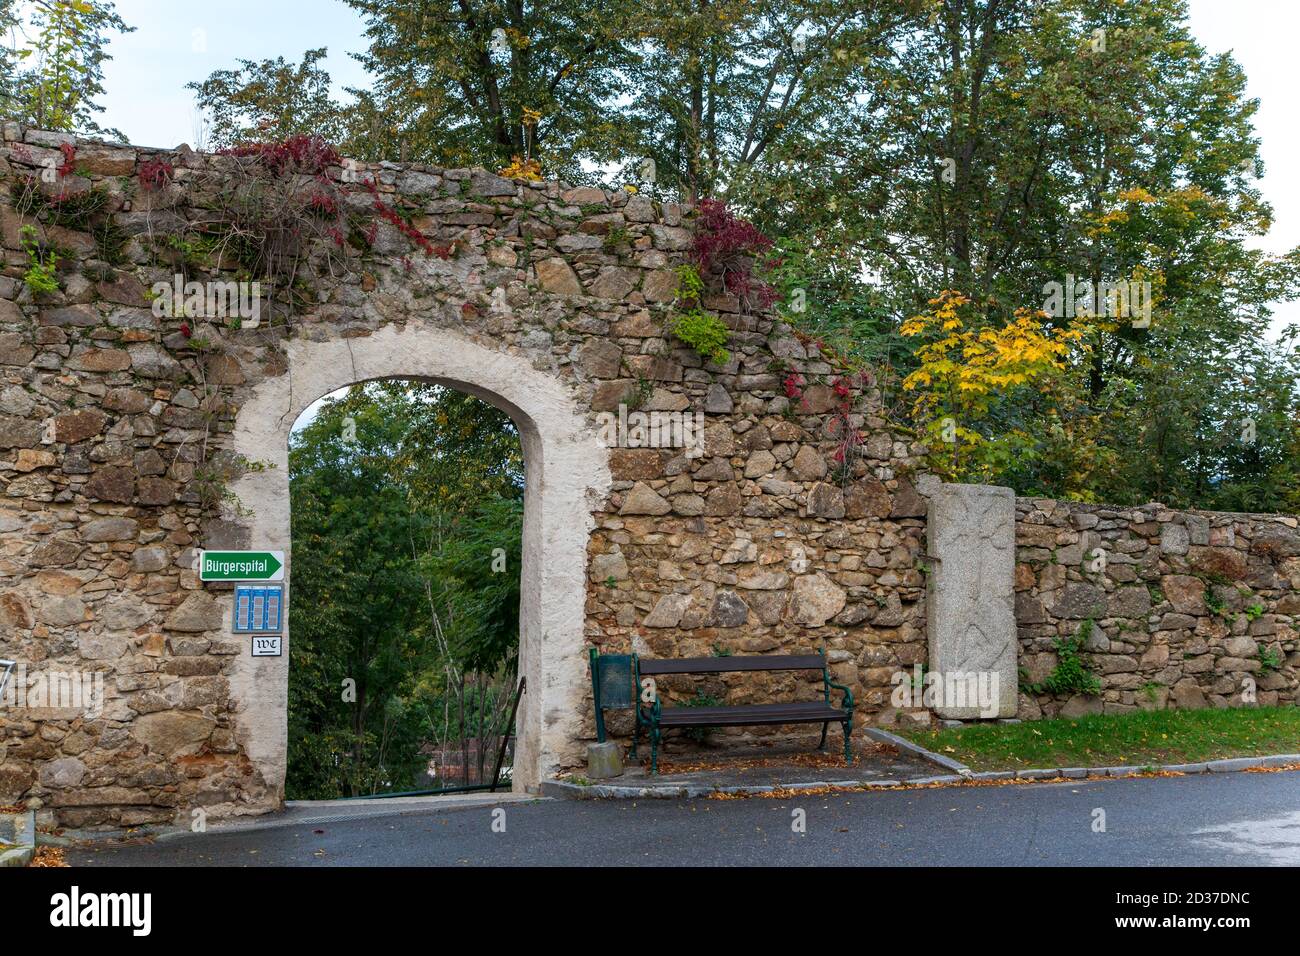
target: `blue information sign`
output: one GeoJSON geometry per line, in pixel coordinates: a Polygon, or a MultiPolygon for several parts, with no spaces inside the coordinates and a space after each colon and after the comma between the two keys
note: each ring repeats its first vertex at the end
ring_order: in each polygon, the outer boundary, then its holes
{"type": "Polygon", "coordinates": [[[233,627],[234,633],[277,634],[282,632],[282,616],[283,590],[281,586],[251,585],[238,585],[235,590],[234,623],[233,627]]]}

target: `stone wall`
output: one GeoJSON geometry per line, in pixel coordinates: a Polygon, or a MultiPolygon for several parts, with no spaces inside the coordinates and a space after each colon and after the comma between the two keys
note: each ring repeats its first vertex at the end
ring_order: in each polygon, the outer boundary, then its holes
{"type": "Polygon", "coordinates": [[[1121,713],[1139,709],[1242,706],[1253,698],[1261,705],[1295,704],[1300,668],[1297,622],[1300,618],[1300,535],[1296,516],[1174,511],[1156,503],[1132,508],[1022,498],[1017,500],[1015,591],[1021,668],[1028,684],[1041,683],[1057,666],[1056,639],[1080,634],[1088,620],[1093,622],[1083,659],[1101,680],[1101,696],[1021,694],[1019,716],[1026,719],[1094,713],[1121,713]]]}
{"type": "MultiPolygon", "coordinates": [[[[588,638],[605,652],[635,651],[649,657],[808,652],[825,645],[835,681],[847,684],[855,694],[858,724],[896,720],[889,702],[892,673],[925,660],[923,549],[925,503],[901,469],[915,465],[907,445],[891,438],[873,400],[867,404],[863,429],[869,434],[857,479],[841,487],[827,472],[834,440],[817,414],[829,404],[828,390],[816,389],[804,409],[794,408],[778,391],[778,376],[761,372],[743,377],[744,395],[732,408],[730,397],[709,409],[732,417],[732,425],[709,430],[708,458],[698,463],[664,452],[623,451],[613,454],[614,494],[611,506],[599,516],[591,544],[588,638]]],[[[658,689],[666,701],[681,704],[700,694],[730,705],[820,693],[821,675],[777,673],[719,675],[713,679],[662,678],[658,689]]],[[[787,339],[779,351],[810,376],[831,372],[812,344],[787,339]]],[[[797,733],[797,728],[756,727],[719,729],[718,736],[752,738],[797,733]]],[[[767,332],[762,323],[747,338],[758,355],[767,332]]],[[[614,714],[609,726],[626,737],[631,719],[614,714]]]]}
{"type": "MultiPolygon", "coordinates": [[[[6,125],[0,160],[0,655],[40,668],[100,672],[106,684],[102,710],[0,709],[0,803],[27,800],[47,822],[73,826],[131,825],[270,810],[282,801],[288,658],[251,660],[248,641],[229,634],[230,590],[200,583],[192,569],[194,548],[286,547],[288,600],[293,602],[284,439],[296,415],[326,390],[372,377],[414,375],[464,388],[506,409],[520,426],[528,464],[522,655],[529,688],[519,720],[518,786],[577,765],[593,731],[583,646],[664,656],[829,649],[836,676],[858,695],[860,721],[891,720],[889,675],[926,657],[922,562],[925,504],[910,482],[917,452],[885,425],[870,381],[850,380],[817,343],[796,335],[774,315],[719,292],[704,302],[731,326],[728,361],[710,365],[665,332],[681,262],[692,244],[691,210],[631,194],[504,179],[481,171],[343,164],[296,177],[269,171],[263,160],[90,143],[6,125]],[[268,236],[303,253],[291,286],[272,287],[258,327],[156,314],[150,292],[158,281],[240,279],[241,255],[268,236]],[[704,454],[600,446],[595,415],[631,403],[645,410],[703,410],[708,428],[704,454]],[[291,221],[299,232],[209,235],[216,211],[267,193],[313,210],[291,221]],[[835,450],[842,444],[837,387],[865,441],[836,474],[835,450]],[[34,255],[59,254],[58,291],[36,294],[28,281],[34,255]]],[[[729,700],[795,687],[748,678],[706,689],[729,700]]]]}

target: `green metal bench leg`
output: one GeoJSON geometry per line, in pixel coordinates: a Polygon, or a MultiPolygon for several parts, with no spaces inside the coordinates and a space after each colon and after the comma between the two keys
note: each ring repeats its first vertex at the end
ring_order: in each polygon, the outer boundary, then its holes
{"type": "Polygon", "coordinates": [[[657,775],[657,757],[661,735],[658,727],[651,727],[652,760],[651,775],[657,775]]]}
{"type": "Polygon", "coordinates": [[[844,752],[847,765],[852,765],[853,759],[851,749],[851,731],[852,721],[851,718],[843,722],[844,740],[844,752]]]}
{"type": "Polygon", "coordinates": [[[634,762],[638,759],[638,744],[640,728],[640,721],[639,719],[635,721],[634,729],[634,734],[632,750],[632,758],[634,762]]]}
{"type": "Polygon", "coordinates": [[[823,722],[823,728],[820,741],[817,749],[820,751],[825,749],[827,738],[829,722],[823,722]]]}

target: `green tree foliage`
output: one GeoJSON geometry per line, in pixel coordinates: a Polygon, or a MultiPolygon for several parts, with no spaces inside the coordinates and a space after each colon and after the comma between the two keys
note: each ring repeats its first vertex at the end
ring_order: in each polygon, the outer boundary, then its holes
{"type": "Polygon", "coordinates": [[[15,50],[1,39],[12,35],[17,28],[16,0],[0,0],[0,115],[8,115],[13,106],[15,91],[13,87],[15,64],[15,50]]]}
{"type": "Polygon", "coordinates": [[[496,170],[509,164],[514,156],[536,158],[554,175],[580,176],[582,160],[603,164],[614,158],[626,122],[616,105],[629,91],[624,75],[632,59],[631,42],[639,15],[637,3],[617,0],[345,0],[365,17],[368,50],[357,56],[375,78],[368,90],[354,90],[368,132],[382,131],[383,141],[399,158],[450,165],[483,165],[496,170]]]}
{"type": "MultiPolygon", "coordinates": [[[[915,358],[897,347],[896,328],[948,288],[970,296],[985,326],[1004,329],[1020,308],[1043,309],[1047,283],[1068,280],[1150,282],[1153,308],[1150,328],[1136,327],[1130,317],[1098,317],[1052,381],[1007,389],[980,420],[959,422],[1019,451],[996,474],[967,474],[1012,485],[1027,493],[1133,502],[1152,500],[1225,507],[1251,496],[1255,510],[1282,506],[1300,485],[1295,463],[1297,365],[1294,339],[1265,346],[1269,302],[1296,297],[1297,253],[1274,259],[1252,248],[1251,240],[1267,231],[1272,215],[1254,185],[1259,160],[1250,122],[1258,104],[1244,96],[1245,78],[1230,56],[1210,56],[1189,36],[1182,0],[1129,4],[1111,0],[945,0],[912,21],[887,55],[864,61],[861,94],[831,112],[829,137],[813,136],[788,166],[744,181],[738,195],[770,233],[785,236],[784,287],[806,290],[809,314],[793,317],[877,365],[909,367],[915,358]],[[1240,439],[1249,419],[1259,437],[1253,444],[1240,439]]],[[[1044,318],[1044,328],[1065,328],[1070,316],[1044,318]]]]}
{"type": "Polygon", "coordinates": [[[800,155],[810,159],[830,141],[845,106],[867,88],[868,73],[863,68],[923,5],[917,0],[899,0],[886,4],[864,0],[768,0],[759,4],[745,0],[651,0],[645,5],[644,30],[631,73],[637,93],[627,107],[640,132],[636,155],[655,159],[660,189],[692,200],[712,196],[745,195],[744,184],[753,179],[767,182],[800,155]]]}
{"type": "Polygon", "coordinates": [[[16,43],[0,55],[0,92],[4,95],[0,106],[6,116],[40,129],[86,133],[111,133],[121,138],[119,131],[102,129],[94,119],[104,108],[95,101],[103,92],[103,63],[111,58],[106,50],[112,33],[133,32],[116,12],[114,4],[105,0],[34,0],[29,4],[0,3],[0,29],[9,31],[16,43]]]}
{"type": "Polygon", "coordinates": [[[420,503],[436,507],[440,513],[457,516],[470,512],[480,502],[498,498],[521,498],[524,481],[524,465],[517,429],[506,414],[477,398],[448,389],[399,381],[376,382],[342,400],[342,409],[347,410],[349,401],[367,399],[372,396],[401,417],[407,426],[401,447],[395,450],[392,466],[420,503]]]}
{"type": "Polygon", "coordinates": [[[327,51],[320,48],[305,52],[300,64],[289,63],[281,57],[259,61],[239,60],[237,69],[215,71],[204,82],[187,84],[187,88],[195,91],[197,103],[210,122],[211,148],[221,149],[268,138],[301,135],[319,136],[330,142],[340,142],[345,135],[343,111],[331,97],[329,73],[320,65],[327,51]]]}
{"type": "Polygon", "coordinates": [[[1100,500],[1263,509],[1293,507],[1300,490],[1296,340],[1269,341],[1270,304],[1300,293],[1300,252],[1271,256],[1258,249],[1273,217],[1257,186],[1262,171],[1243,71],[1229,54],[1211,55],[1190,34],[1185,0],[849,0],[646,0],[640,3],[347,0],[366,17],[368,50],[360,57],[376,78],[348,112],[348,139],[359,155],[503,166],[517,153],[538,156],[546,173],[584,180],[597,168],[609,184],[643,181],[644,160],[653,160],[661,198],[722,196],[778,241],[777,282],[790,320],[875,368],[893,414],[913,406],[896,385],[919,366],[918,343],[899,336],[900,327],[950,289],[970,299],[968,331],[1005,331],[1021,310],[1046,310],[1049,284],[1129,282],[1150,287],[1150,326],[1131,315],[1040,315],[1044,334],[1080,323],[1084,334],[1052,374],[1004,389],[961,425],[1007,453],[960,477],[1006,482],[1027,493],[1100,500]]]}
{"type": "Polygon", "coordinates": [[[422,741],[455,739],[464,725],[477,733],[481,700],[497,684],[497,699],[484,704],[483,725],[500,726],[500,687],[511,688],[517,653],[522,487],[517,433],[506,416],[468,396],[427,385],[387,382],[358,386],[324,406],[313,421],[294,435],[290,453],[294,590],[290,607],[290,796],[307,798],[347,796],[409,787],[427,760],[418,753],[422,741]],[[495,572],[496,548],[505,556],[495,572]]]}

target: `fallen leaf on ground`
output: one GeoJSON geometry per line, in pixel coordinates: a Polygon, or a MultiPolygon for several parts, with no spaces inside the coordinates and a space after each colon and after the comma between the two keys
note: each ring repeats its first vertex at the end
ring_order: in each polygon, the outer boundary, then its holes
{"type": "Polygon", "coordinates": [[[68,868],[69,864],[66,861],[64,849],[58,847],[42,846],[37,848],[29,866],[45,868],[68,868]]]}

